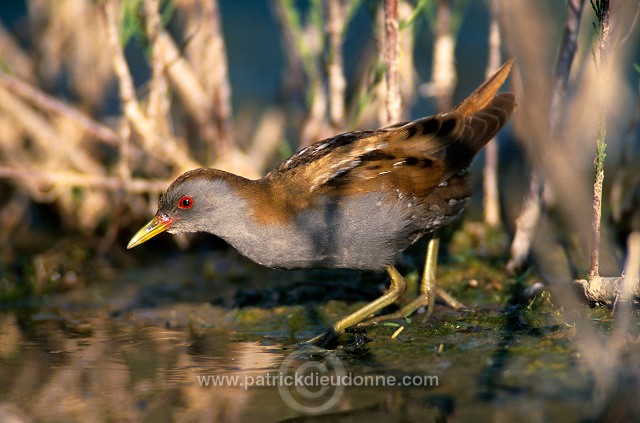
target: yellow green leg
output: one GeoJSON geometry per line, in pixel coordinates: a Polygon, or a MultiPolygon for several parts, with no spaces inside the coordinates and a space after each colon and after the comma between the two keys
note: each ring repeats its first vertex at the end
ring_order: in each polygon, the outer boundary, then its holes
{"type": "Polygon", "coordinates": [[[434,235],[430,240],[428,245],[420,291],[420,296],[415,300],[420,300],[421,297],[429,296],[429,300],[425,303],[419,304],[414,310],[424,305],[428,306],[425,320],[431,315],[436,297],[439,298],[450,307],[455,310],[466,308],[466,306],[442,289],[437,286],[436,281],[436,274],[439,244],[440,239],[438,235],[434,235]]]}
{"type": "Polygon", "coordinates": [[[394,266],[388,265],[386,269],[391,279],[391,283],[388,292],[375,300],[335,323],[330,330],[311,339],[306,342],[315,343],[325,340],[328,336],[341,334],[347,328],[358,324],[385,307],[394,303],[397,299],[403,295],[406,289],[406,282],[394,266]]]}
{"type": "Polygon", "coordinates": [[[373,317],[361,323],[363,326],[391,320],[401,319],[409,316],[421,307],[426,306],[427,308],[423,321],[426,321],[432,313],[436,297],[440,298],[448,305],[455,310],[465,308],[465,305],[440,288],[436,284],[436,273],[439,243],[439,236],[433,236],[428,243],[423,274],[420,287],[420,293],[418,297],[397,311],[391,314],[373,317]]]}

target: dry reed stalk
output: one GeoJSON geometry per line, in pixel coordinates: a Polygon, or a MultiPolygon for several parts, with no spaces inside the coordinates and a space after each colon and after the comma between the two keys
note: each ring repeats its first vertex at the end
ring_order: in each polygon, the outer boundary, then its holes
{"type": "MultiPolygon", "coordinates": [[[[109,191],[122,190],[122,180],[118,177],[112,177],[106,176],[102,177],[92,174],[82,174],[77,172],[61,171],[50,171],[30,170],[6,166],[0,166],[0,177],[22,180],[29,184],[33,184],[44,190],[55,186],[62,187],[66,189],[74,187],[109,191]]],[[[136,178],[132,178],[127,182],[126,191],[134,194],[155,193],[159,193],[163,192],[171,181],[169,180],[153,180],[136,178]]],[[[47,202],[45,198],[41,201],[47,202]]]]}
{"type": "Polygon", "coordinates": [[[256,126],[254,132],[251,142],[251,146],[246,155],[253,159],[253,164],[259,173],[263,173],[269,165],[269,160],[273,157],[273,152],[277,150],[284,135],[286,121],[286,117],[284,113],[277,109],[270,109],[265,112],[256,126]]]}
{"type": "MultiPolygon", "coordinates": [[[[593,198],[591,191],[593,169],[589,163],[592,159],[590,140],[597,138],[599,118],[605,113],[607,118],[615,117],[618,124],[609,128],[608,138],[613,143],[619,130],[616,126],[626,118],[629,91],[625,74],[629,51],[615,43],[608,49],[610,64],[603,84],[597,83],[588,53],[590,49],[578,49],[577,59],[563,60],[572,54],[562,55],[571,50],[566,40],[574,37],[564,37],[556,63],[556,78],[563,74],[568,76],[568,71],[558,71],[562,62],[570,65],[573,60],[582,66],[580,70],[571,72],[575,79],[569,79],[571,88],[566,95],[558,94],[557,79],[541,80],[554,69],[549,52],[556,52],[547,38],[549,13],[544,13],[541,5],[526,1],[504,1],[503,6],[512,12],[502,24],[511,29],[505,39],[518,58],[524,95],[517,96],[522,102],[517,130],[520,137],[529,143],[536,168],[543,172],[546,182],[561,200],[554,204],[553,213],[543,215],[531,245],[537,268],[552,291],[554,304],[563,311],[562,316],[573,329],[572,340],[580,357],[578,363],[592,378],[591,398],[586,403],[585,413],[599,414],[610,401],[615,400],[616,388],[624,377],[638,379],[638,373],[629,370],[627,355],[629,348],[628,332],[616,327],[612,333],[606,332],[584,308],[584,297],[576,294],[567,249],[561,242],[567,237],[589,234],[592,222],[591,207],[593,198]],[[564,219],[561,227],[555,227],[550,223],[552,219],[564,219]],[[554,109],[553,95],[560,95],[559,107],[554,109]],[[598,101],[604,101],[605,108],[597,108],[598,101]],[[546,116],[542,116],[541,110],[547,111],[546,116]],[[555,126],[552,119],[557,119],[555,126]]],[[[625,278],[605,278],[600,276],[591,281],[582,281],[591,285],[585,293],[586,298],[597,290],[604,292],[597,301],[612,306],[625,278]]],[[[619,14],[612,13],[613,27],[620,31],[611,33],[614,38],[627,32],[627,24],[634,16],[627,12],[638,5],[621,2],[617,4],[619,14]]],[[[578,28],[576,18],[580,16],[575,9],[569,12],[575,21],[566,27],[578,28]]],[[[579,248],[588,245],[588,240],[580,240],[579,248]]],[[[603,253],[613,246],[603,245],[603,253]]],[[[628,279],[634,284],[634,274],[628,279]]]]}
{"type": "Polygon", "coordinates": [[[194,119],[201,137],[211,145],[214,145],[217,133],[212,116],[214,115],[212,99],[207,94],[194,68],[187,58],[183,56],[182,52],[168,33],[161,29],[156,40],[160,58],[171,85],[189,116],[194,119]]]}
{"type": "Polygon", "coordinates": [[[32,81],[35,79],[36,71],[36,66],[26,52],[21,47],[18,41],[6,29],[0,21],[0,52],[2,52],[3,63],[4,67],[10,64],[10,72],[17,78],[27,81],[32,81]]]}
{"type": "MultiPolygon", "coordinates": [[[[561,102],[565,95],[571,67],[577,46],[577,40],[580,21],[585,0],[570,0],[567,5],[567,12],[561,48],[556,63],[554,82],[548,117],[549,127],[547,136],[555,140],[559,135],[557,124],[562,120],[562,111],[560,107],[561,102]]],[[[529,255],[536,230],[543,208],[543,198],[544,178],[539,169],[535,168],[531,171],[529,189],[520,212],[516,220],[516,227],[511,246],[510,258],[506,266],[507,270],[514,272],[522,268],[529,255]]]]}
{"type": "Polygon", "coordinates": [[[400,91],[399,74],[399,34],[398,11],[398,0],[385,0],[384,5],[384,26],[385,32],[383,56],[386,69],[385,79],[386,83],[385,110],[385,116],[382,125],[388,125],[400,121],[402,107],[400,91]]]}
{"type": "Polygon", "coordinates": [[[331,136],[345,128],[345,103],[346,81],[344,74],[342,49],[344,34],[355,7],[360,3],[341,0],[331,0],[322,6],[321,2],[313,3],[304,22],[293,2],[289,0],[282,0],[274,3],[276,11],[282,30],[290,77],[287,78],[292,86],[301,79],[298,75],[303,74],[307,87],[306,101],[308,110],[302,126],[299,147],[303,147],[317,140],[331,136]],[[321,66],[326,62],[326,70],[321,66]],[[327,50],[325,62],[325,49],[327,50]]]}
{"type": "Polygon", "coordinates": [[[347,84],[343,68],[343,56],[342,52],[343,38],[347,16],[348,1],[336,0],[329,0],[326,4],[327,11],[326,12],[327,17],[325,25],[325,30],[328,36],[328,53],[327,62],[329,109],[330,124],[335,132],[344,130],[345,122],[345,93],[347,84]]]}
{"type": "MultiPolygon", "coordinates": [[[[487,225],[494,227],[498,227],[501,223],[498,178],[499,156],[497,138],[493,138],[485,147],[485,163],[483,171],[483,204],[484,220],[487,225]]],[[[491,0],[490,4],[491,14],[491,18],[489,30],[489,53],[487,67],[485,74],[488,77],[496,71],[502,62],[500,53],[501,45],[500,29],[498,19],[499,0],[491,0]]]]}
{"type": "MultiPolygon", "coordinates": [[[[107,215],[113,225],[106,238],[114,239],[119,225],[126,220],[118,217],[128,203],[134,213],[143,210],[133,209],[140,201],[125,194],[151,193],[153,197],[167,186],[167,174],[200,166],[191,158],[187,143],[175,138],[169,107],[170,89],[177,93],[188,114],[195,117],[198,133],[209,134],[210,146],[217,139],[215,114],[222,116],[219,127],[230,126],[230,91],[209,95],[193,67],[205,61],[189,62],[162,27],[159,0],[145,0],[139,4],[145,16],[141,34],[149,43],[151,76],[146,97],[138,98],[119,38],[122,22],[116,22],[118,1],[106,0],[95,3],[84,0],[62,0],[53,10],[44,1],[30,4],[31,18],[43,25],[34,34],[34,44],[40,49],[42,66],[38,67],[4,29],[0,26],[0,45],[5,46],[2,59],[7,61],[6,70],[12,74],[0,73],[0,159],[0,178],[11,179],[36,202],[53,202],[60,210],[60,218],[69,226],[91,232],[107,215]],[[105,99],[104,93],[114,76],[118,79],[124,119],[118,119],[115,130],[90,115],[91,111],[105,99]],[[62,73],[71,77],[69,83],[84,84],[68,88],[81,99],[78,106],[68,104],[38,87],[40,77],[53,82],[62,73]],[[145,180],[131,177],[134,170],[160,175],[160,180],[145,180]],[[81,73],[83,65],[96,78],[88,78],[81,73]],[[77,25],[68,25],[74,17],[82,16],[77,25]],[[44,66],[44,76],[34,74],[44,66]],[[111,54],[104,54],[104,45],[111,54]],[[220,107],[225,101],[228,107],[220,107]]],[[[248,147],[264,156],[254,160],[232,147],[214,166],[255,178],[282,137],[281,122],[257,139],[265,145],[248,147]]],[[[196,18],[188,17],[191,22],[207,20],[208,32],[213,33],[204,44],[208,47],[213,39],[222,37],[218,13],[209,2],[201,2],[203,13],[196,18]]],[[[209,62],[219,63],[219,48],[206,50],[209,62]]],[[[208,67],[199,66],[204,82],[209,80],[208,67]]],[[[212,85],[225,85],[218,80],[212,85]]]]}
{"type": "Polygon", "coordinates": [[[146,110],[146,114],[158,132],[163,137],[168,135],[172,132],[169,126],[170,120],[170,106],[168,90],[169,90],[165,69],[165,65],[163,60],[162,47],[158,41],[161,28],[160,5],[158,0],[144,0],[144,8],[146,20],[146,26],[147,36],[151,49],[151,58],[150,62],[151,70],[151,77],[149,83],[149,90],[147,98],[146,110]]]}
{"type": "MultiPolygon", "coordinates": [[[[598,86],[598,106],[600,110],[596,154],[594,161],[595,171],[595,178],[593,186],[593,199],[591,229],[591,249],[588,281],[580,280],[575,282],[583,287],[586,299],[606,304],[615,309],[616,303],[620,302],[623,306],[623,312],[616,329],[619,336],[626,335],[630,322],[630,311],[628,305],[630,301],[640,299],[640,287],[638,277],[638,266],[640,241],[638,233],[632,231],[627,240],[627,255],[625,269],[622,277],[605,278],[600,275],[600,263],[602,207],[605,151],[607,134],[606,113],[603,98],[604,81],[609,78],[610,68],[609,57],[613,48],[610,21],[609,0],[603,0],[591,5],[596,8],[596,14],[599,22],[598,35],[593,51],[593,58],[598,86]]],[[[623,37],[618,37],[618,42],[622,43],[623,37]]]]}
{"type": "Polygon", "coordinates": [[[456,43],[451,22],[452,16],[451,5],[450,0],[436,0],[436,20],[435,37],[433,53],[432,72],[432,95],[436,97],[437,109],[441,112],[446,112],[452,108],[453,100],[453,91],[457,82],[457,75],[455,67],[455,47],[456,43]]]}
{"type": "MultiPolygon", "coordinates": [[[[65,136],[60,132],[55,120],[51,120],[31,108],[22,100],[6,91],[0,90],[0,104],[6,115],[11,117],[16,124],[20,124],[24,130],[31,138],[34,144],[34,160],[40,160],[40,167],[68,166],[72,169],[83,172],[101,174],[103,170],[99,162],[90,156],[86,150],[73,145],[73,142],[78,142],[78,137],[65,136]]],[[[33,166],[38,166],[35,162],[33,166]]]]}
{"type": "Polygon", "coordinates": [[[40,83],[47,87],[55,87],[59,82],[62,74],[68,83],[69,92],[84,109],[95,111],[101,107],[113,80],[110,56],[103,53],[109,50],[103,24],[96,2],[84,0],[58,0],[54,2],[44,1],[28,1],[31,22],[33,29],[32,34],[36,35],[34,49],[38,50],[37,70],[40,83]]]}
{"type": "MultiPolygon", "coordinates": [[[[201,79],[212,102],[214,127],[216,131],[214,148],[209,149],[222,156],[229,152],[233,143],[231,120],[232,109],[231,104],[231,88],[228,77],[228,67],[226,51],[220,17],[218,0],[201,0],[204,45],[202,62],[201,79]]],[[[215,154],[211,154],[208,162],[213,164],[215,154]]]]}
{"type": "Polygon", "coordinates": [[[289,69],[295,73],[297,69],[301,69],[307,86],[307,91],[305,97],[308,109],[307,114],[303,123],[298,147],[302,148],[318,140],[332,135],[327,120],[327,108],[328,102],[320,64],[324,41],[320,20],[322,16],[319,9],[319,3],[313,3],[308,15],[313,15],[315,21],[310,17],[303,22],[302,18],[293,1],[287,0],[275,1],[276,14],[283,32],[289,69]]]}
{"type": "MultiPolygon", "coordinates": [[[[590,259],[589,280],[599,277],[601,234],[602,203],[603,193],[606,128],[605,116],[602,99],[597,106],[601,109],[599,127],[599,134],[596,142],[597,146],[597,152],[594,160],[595,170],[595,179],[593,187],[592,224],[591,255],[590,259]]],[[[599,28],[597,28],[598,37],[595,45],[593,49],[593,59],[597,74],[600,86],[603,86],[602,82],[604,69],[608,64],[607,57],[609,53],[611,34],[611,30],[609,22],[609,0],[601,0],[597,2],[602,8],[596,11],[599,22],[599,28]]]]}
{"type": "Polygon", "coordinates": [[[634,230],[627,238],[627,257],[625,263],[624,271],[623,275],[624,279],[620,291],[619,297],[621,301],[628,302],[636,298],[640,298],[640,232],[634,230]]]}
{"type": "Polygon", "coordinates": [[[137,97],[131,75],[119,41],[115,13],[112,9],[117,5],[114,1],[107,0],[101,4],[101,9],[107,30],[114,70],[119,82],[119,91],[126,119],[140,137],[145,151],[150,154],[159,158],[163,161],[171,164],[179,170],[184,171],[201,166],[191,158],[183,149],[179,148],[172,136],[161,137],[153,123],[143,112],[137,97]]]}
{"type": "Polygon", "coordinates": [[[0,72],[0,86],[9,92],[26,100],[36,107],[50,114],[64,116],[76,122],[79,127],[89,135],[110,145],[118,145],[119,139],[117,133],[107,126],[96,121],[76,108],[46,93],[34,86],[9,75],[0,72]]]}

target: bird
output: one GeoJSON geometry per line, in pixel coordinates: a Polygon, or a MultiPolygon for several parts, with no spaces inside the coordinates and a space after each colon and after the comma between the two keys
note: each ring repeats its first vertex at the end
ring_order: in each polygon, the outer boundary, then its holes
{"type": "Polygon", "coordinates": [[[406,283],[394,264],[400,253],[420,238],[448,224],[460,214],[469,202],[472,192],[468,178],[468,169],[472,160],[509,120],[517,103],[512,93],[497,93],[509,74],[513,63],[511,58],[464,100],[448,112],[371,130],[348,132],[314,143],[296,153],[261,178],[252,180],[219,169],[199,168],[185,172],[172,182],[159,200],[157,212],[131,239],[127,247],[132,248],[165,231],[170,233],[207,232],[223,239],[246,257],[264,266],[288,269],[319,268],[340,268],[377,271],[386,270],[390,277],[390,288],[382,296],[335,323],[331,328],[309,341],[320,342],[340,334],[350,327],[363,324],[380,310],[396,301],[405,291],[406,283]]]}

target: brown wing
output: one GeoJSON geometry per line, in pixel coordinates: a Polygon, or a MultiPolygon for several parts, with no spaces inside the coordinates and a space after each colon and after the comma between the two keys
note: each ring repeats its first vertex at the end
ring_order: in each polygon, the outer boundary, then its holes
{"type": "Polygon", "coordinates": [[[376,191],[383,189],[399,189],[407,194],[427,192],[440,181],[445,172],[445,164],[435,156],[454,141],[453,132],[462,133],[462,119],[452,116],[445,119],[436,116],[397,126],[372,131],[349,133],[314,144],[281,165],[268,174],[267,178],[280,180],[289,185],[289,190],[304,189],[308,193],[320,195],[376,191]]]}
{"type": "Polygon", "coordinates": [[[340,195],[360,192],[387,191],[410,196],[424,197],[441,182],[468,165],[478,151],[491,139],[510,117],[515,105],[513,94],[495,94],[509,73],[512,61],[509,61],[467,98],[450,112],[372,131],[351,132],[318,142],[297,153],[263,178],[270,184],[257,185],[256,197],[269,197],[274,207],[272,220],[283,219],[286,213],[311,206],[319,195],[340,195]],[[275,188],[268,193],[259,191],[270,186],[275,188]]]}
{"type": "Polygon", "coordinates": [[[281,180],[288,185],[288,191],[300,189],[312,194],[337,194],[374,191],[386,189],[399,190],[406,195],[425,196],[441,182],[468,165],[475,155],[497,132],[506,122],[511,114],[514,102],[511,94],[498,95],[483,109],[468,117],[456,111],[373,131],[350,133],[314,144],[274,170],[267,177],[281,180]]]}

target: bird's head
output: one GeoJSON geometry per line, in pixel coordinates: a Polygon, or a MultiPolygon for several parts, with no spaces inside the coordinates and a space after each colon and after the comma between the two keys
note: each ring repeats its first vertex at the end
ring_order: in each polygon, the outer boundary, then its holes
{"type": "Polygon", "coordinates": [[[186,172],[177,178],[160,198],[157,211],[153,218],[134,235],[127,246],[129,249],[141,244],[153,237],[165,231],[173,234],[188,232],[207,231],[212,232],[211,228],[215,223],[216,212],[221,206],[220,198],[230,189],[228,182],[224,180],[222,172],[211,169],[196,169],[186,172]]]}

